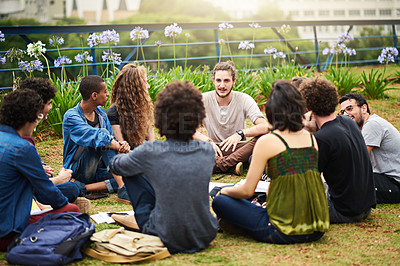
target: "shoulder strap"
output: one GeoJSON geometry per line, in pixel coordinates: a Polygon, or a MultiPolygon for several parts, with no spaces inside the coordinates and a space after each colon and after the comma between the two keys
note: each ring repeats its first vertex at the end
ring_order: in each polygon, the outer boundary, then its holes
{"type": "Polygon", "coordinates": [[[157,253],[148,255],[149,254],[137,254],[133,256],[126,256],[118,255],[114,253],[107,250],[103,250],[90,248],[87,248],[84,252],[88,255],[94,258],[102,260],[107,262],[118,263],[140,262],[143,261],[154,261],[163,259],[171,256],[167,248],[157,253]]]}
{"type": "Polygon", "coordinates": [[[314,147],[314,140],[313,135],[310,131],[311,143],[312,141],[312,147],[314,147]]]}
{"type": "Polygon", "coordinates": [[[277,136],[284,144],[286,147],[289,152],[290,150],[290,149],[288,145],[284,139],[279,135],[272,131],[271,134],[273,134],[277,136]]]}

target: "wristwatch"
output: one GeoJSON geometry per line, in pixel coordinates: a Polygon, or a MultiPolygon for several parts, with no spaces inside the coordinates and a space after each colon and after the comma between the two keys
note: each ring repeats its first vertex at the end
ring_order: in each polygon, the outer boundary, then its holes
{"type": "Polygon", "coordinates": [[[245,136],[243,130],[239,129],[241,130],[237,130],[236,133],[237,133],[243,138],[241,139],[242,141],[245,140],[245,136]]]}

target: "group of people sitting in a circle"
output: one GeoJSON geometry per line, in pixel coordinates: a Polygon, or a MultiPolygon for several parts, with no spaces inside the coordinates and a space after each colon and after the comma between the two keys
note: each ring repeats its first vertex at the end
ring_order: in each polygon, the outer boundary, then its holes
{"type": "Polygon", "coordinates": [[[301,78],[275,81],[265,107],[266,118],[250,95],[233,90],[236,80],[234,64],[229,61],[218,63],[211,72],[215,90],[202,93],[188,81],[172,81],[159,93],[154,108],[149,95],[146,68],[132,64],[125,65],[116,78],[111,91],[111,105],[106,113],[102,107],[107,104],[110,95],[102,77],[93,75],[83,78],[78,86],[83,100],[65,113],[63,121],[63,169],[53,178],[54,169],[43,164],[35,148],[32,133],[40,120],[46,119],[57,91],[50,81],[41,78],[25,79],[19,87],[4,97],[0,110],[0,212],[6,214],[0,222],[0,250],[4,251],[29,223],[34,223],[49,212],[80,212],[74,201],[94,191],[117,192],[118,200],[131,204],[135,213],[130,222],[137,223],[141,232],[159,236],[171,253],[202,251],[217,236],[218,220],[238,228],[258,241],[280,244],[300,243],[318,240],[329,230],[330,223],[354,223],[367,218],[377,203],[400,203],[400,132],[388,122],[370,111],[368,104],[362,94],[350,93],[339,99],[335,85],[322,78],[301,78]],[[240,175],[249,164],[244,184],[221,188],[211,203],[217,218],[210,211],[209,184],[212,173],[229,173],[240,175]],[[266,174],[270,180],[265,206],[257,206],[250,201],[261,177],[266,174]],[[50,205],[53,211],[31,216],[32,198],[44,205],[50,205]],[[154,126],[166,141],[155,141],[154,126]],[[207,134],[198,131],[200,124],[206,128],[207,134]],[[254,125],[246,128],[246,118],[254,125]],[[337,115],[339,101],[341,109],[337,115]]]}

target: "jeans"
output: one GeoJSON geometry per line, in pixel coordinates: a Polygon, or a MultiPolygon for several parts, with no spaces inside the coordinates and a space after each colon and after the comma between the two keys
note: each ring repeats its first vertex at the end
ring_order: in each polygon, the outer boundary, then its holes
{"type": "Polygon", "coordinates": [[[138,225],[141,230],[144,225],[148,222],[151,211],[155,208],[155,197],[154,190],[146,177],[142,175],[135,175],[137,176],[126,177],[122,177],[129,196],[129,200],[130,200],[134,210],[135,214],[135,218],[138,225]]]}
{"type": "MultiPolygon", "coordinates": [[[[64,196],[68,198],[68,202],[71,203],[73,203],[79,195],[80,193],[79,189],[74,183],[70,182],[66,182],[55,186],[61,191],[64,196]]],[[[35,193],[35,197],[37,198],[39,202],[41,202],[41,198],[39,194],[40,193],[35,193]]]]}
{"type": "Polygon", "coordinates": [[[234,167],[237,163],[242,162],[248,162],[249,158],[253,152],[254,146],[259,137],[260,136],[256,137],[253,137],[251,140],[244,143],[238,143],[234,152],[232,152],[232,148],[231,148],[227,151],[222,151],[223,155],[223,157],[218,159],[216,162],[216,166],[221,170],[224,172],[227,172],[229,168],[234,167]]]}
{"type": "Polygon", "coordinates": [[[400,183],[396,181],[393,177],[383,174],[373,173],[374,183],[375,183],[376,197],[377,203],[400,203],[400,183]]]}
{"type": "Polygon", "coordinates": [[[314,232],[313,234],[303,235],[287,235],[283,233],[270,222],[267,210],[252,203],[244,199],[235,199],[225,195],[220,195],[215,197],[212,203],[213,208],[218,217],[223,219],[232,224],[242,229],[257,241],[278,244],[284,244],[301,243],[315,241],[321,238],[325,234],[322,232],[314,232]]]}
{"type": "Polygon", "coordinates": [[[108,149],[96,149],[89,147],[85,147],[81,154],[77,160],[73,162],[71,169],[73,172],[71,177],[85,184],[97,183],[98,182],[105,181],[109,192],[110,193],[116,192],[118,189],[118,185],[114,178],[112,174],[108,172],[106,167],[110,161],[115,155],[115,151],[108,149]],[[105,164],[101,168],[102,164],[105,164]]]}
{"type": "Polygon", "coordinates": [[[342,214],[337,210],[335,208],[330,196],[329,192],[327,192],[327,196],[328,202],[329,212],[330,222],[331,224],[344,223],[353,223],[358,222],[366,218],[370,215],[371,209],[369,209],[356,216],[346,216],[342,214]]]}

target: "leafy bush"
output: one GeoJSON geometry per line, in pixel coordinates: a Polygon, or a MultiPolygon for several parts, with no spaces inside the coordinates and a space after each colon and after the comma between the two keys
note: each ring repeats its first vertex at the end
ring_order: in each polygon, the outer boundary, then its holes
{"type": "Polygon", "coordinates": [[[330,67],[326,73],[325,72],[324,77],[333,83],[337,88],[338,94],[342,96],[352,91],[352,89],[358,86],[359,86],[360,81],[358,76],[348,68],[344,67],[336,68],[338,67],[330,67]]]}
{"type": "Polygon", "coordinates": [[[388,89],[389,91],[388,85],[392,84],[395,80],[388,81],[388,77],[385,77],[385,71],[381,72],[378,70],[371,69],[371,71],[367,74],[364,70],[361,74],[361,82],[364,88],[363,88],[362,92],[367,96],[372,99],[379,99],[384,98],[384,94],[388,89]]]}

